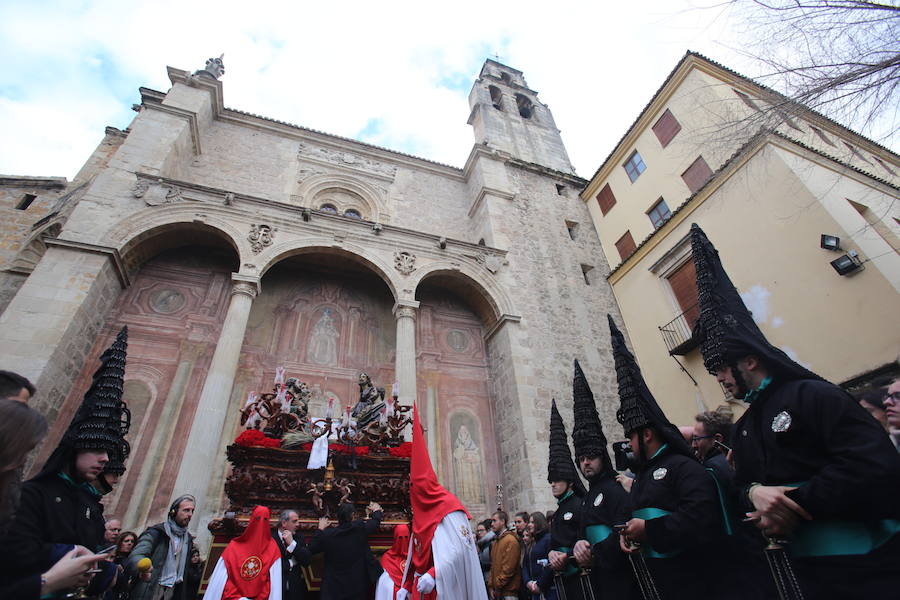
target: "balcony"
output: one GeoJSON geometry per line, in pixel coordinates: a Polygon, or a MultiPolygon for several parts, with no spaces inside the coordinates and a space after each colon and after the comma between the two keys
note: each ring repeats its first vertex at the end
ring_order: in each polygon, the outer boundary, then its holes
{"type": "Polygon", "coordinates": [[[659,329],[670,355],[684,356],[699,345],[699,341],[692,336],[693,328],[699,316],[699,306],[695,304],[664,325],[660,326],[659,329]]]}

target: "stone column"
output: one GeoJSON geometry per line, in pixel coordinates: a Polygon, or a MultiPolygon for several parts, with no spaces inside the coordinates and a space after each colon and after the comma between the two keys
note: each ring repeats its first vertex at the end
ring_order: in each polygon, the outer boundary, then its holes
{"type": "Polygon", "coordinates": [[[201,523],[206,502],[207,483],[214,465],[224,462],[225,456],[218,456],[220,438],[222,433],[246,328],[252,303],[259,290],[258,278],[236,275],[232,276],[233,283],[230,302],[219,339],[211,361],[208,373],[202,389],[176,482],[172,495],[191,494],[197,498],[197,514],[191,523],[191,530],[196,532],[201,523]]]}
{"type": "Polygon", "coordinates": [[[416,398],[416,328],[415,317],[419,302],[415,301],[398,301],[395,305],[393,311],[397,321],[396,342],[396,358],[395,377],[399,386],[399,402],[404,405],[412,405],[416,398]]]}

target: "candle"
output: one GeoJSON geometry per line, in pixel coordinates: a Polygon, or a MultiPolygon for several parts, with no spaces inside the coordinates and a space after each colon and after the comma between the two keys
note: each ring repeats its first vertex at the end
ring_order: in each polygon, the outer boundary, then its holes
{"type": "Polygon", "coordinates": [[[333,418],[334,414],[334,398],[328,398],[327,405],[325,415],[325,419],[329,419],[333,418]]]}
{"type": "Polygon", "coordinates": [[[381,426],[386,426],[387,422],[387,407],[386,405],[381,407],[379,421],[381,426]]]}
{"type": "Polygon", "coordinates": [[[283,385],[285,380],[284,376],[285,372],[285,367],[278,367],[276,368],[274,384],[277,385],[283,385]]]}
{"type": "Polygon", "coordinates": [[[348,405],[345,409],[344,415],[343,417],[342,424],[344,427],[348,427],[350,423],[350,419],[351,409],[348,405]]]}
{"type": "Polygon", "coordinates": [[[392,385],[392,395],[394,399],[398,398],[399,394],[399,386],[398,382],[394,382],[392,385]]]}
{"type": "Polygon", "coordinates": [[[256,402],[257,396],[256,392],[252,391],[248,393],[248,395],[247,400],[244,406],[245,410],[247,408],[256,402]]]}
{"type": "Polygon", "coordinates": [[[290,408],[290,402],[287,397],[286,389],[280,388],[276,397],[276,400],[280,405],[283,412],[289,412],[290,408]]]}
{"type": "Polygon", "coordinates": [[[395,406],[394,407],[395,399],[392,397],[387,399],[385,410],[385,419],[394,416],[395,406]]]}

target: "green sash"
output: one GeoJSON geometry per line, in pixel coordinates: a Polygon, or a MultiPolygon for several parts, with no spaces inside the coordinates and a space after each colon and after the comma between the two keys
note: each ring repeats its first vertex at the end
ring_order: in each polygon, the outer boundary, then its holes
{"type": "Polygon", "coordinates": [[[587,539],[590,542],[591,546],[605,540],[613,531],[610,527],[600,524],[587,526],[585,531],[587,539]]]}
{"type": "MultiPolygon", "coordinates": [[[[564,570],[558,574],[562,577],[570,577],[578,573],[578,568],[573,565],[567,563],[567,565],[564,570]]],[[[559,547],[554,550],[561,552],[567,554],[565,555],[570,555],[573,549],[570,547],[559,547]]]]}
{"type": "MultiPolygon", "coordinates": [[[[847,521],[841,520],[801,521],[791,540],[788,550],[793,557],[810,557],[852,555],[864,555],[878,548],[900,531],[900,519],[884,519],[877,521],[847,521]]],[[[801,487],[805,482],[783,484],[789,487],[801,487]]]]}
{"type": "Polygon", "coordinates": [[[706,470],[711,476],[716,486],[720,506],[722,514],[723,522],[726,535],[730,536],[734,534],[730,517],[730,512],[728,509],[728,503],[721,485],[715,473],[715,470],[711,468],[706,468],[706,470]]]}
{"type": "MultiPolygon", "coordinates": [[[[632,517],[647,520],[654,519],[668,515],[671,512],[652,507],[638,509],[633,511],[632,517]]],[[[652,558],[668,558],[676,556],[681,553],[681,549],[667,553],[660,553],[653,549],[648,543],[644,542],[641,546],[641,552],[645,557],[652,558]]]]}

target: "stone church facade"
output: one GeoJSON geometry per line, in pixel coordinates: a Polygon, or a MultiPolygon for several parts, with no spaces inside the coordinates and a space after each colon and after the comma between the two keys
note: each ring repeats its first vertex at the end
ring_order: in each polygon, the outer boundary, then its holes
{"type": "Polygon", "coordinates": [[[168,68],[172,87],[165,93],[143,88],[137,116],[125,132],[108,127],[106,137],[72,183],[53,178],[4,177],[0,182],[0,208],[7,217],[0,254],[0,339],[3,343],[3,367],[26,375],[39,387],[33,405],[52,419],[51,433],[35,460],[38,465],[57,442],[87,388],[99,354],[123,324],[130,328],[126,394],[133,416],[128,472],[106,503],[129,526],[160,520],[172,496],[191,492],[198,497],[198,516],[191,525],[199,531],[224,508],[225,448],[239,432],[238,411],[249,391],[269,391],[278,365],[314,388],[313,414],[331,397],[342,407],[357,400],[356,375],[365,370],[379,387],[398,382],[401,403],[419,402],[437,475],[479,518],[493,510],[497,483],[503,485],[504,503],[510,509],[552,508],[545,473],[550,398],[558,399],[570,432],[572,360],[578,357],[587,372],[609,435],[615,438],[617,397],[605,313],[622,322],[606,279],[609,269],[580,193],[587,182],[575,175],[551,114],[517,70],[488,59],[469,96],[475,143],[462,169],[224,107],[220,62],[194,73],[168,68]]]}

